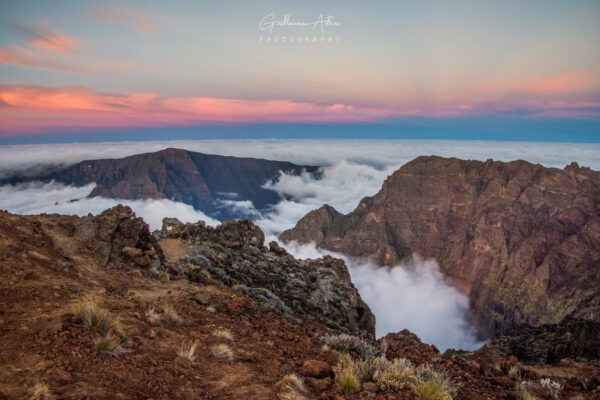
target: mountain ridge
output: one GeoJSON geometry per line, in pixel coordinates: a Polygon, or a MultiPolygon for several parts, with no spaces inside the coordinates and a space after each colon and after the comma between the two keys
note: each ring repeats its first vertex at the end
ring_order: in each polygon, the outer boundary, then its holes
{"type": "Polygon", "coordinates": [[[483,330],[489,335],[519,323],[556,323],[569,316],[600,320],[600,290],[593,285],[600,280],[600,255],[596,252],[600,245],[600,173],[573,163],[564,169],[548,168],[521,160],[505,163],[491,160],[479,161],[424,156],[407,163],[386,179],[380,191],[376,195],[362,199],[354,211],[345,216],[328,205],[312,211],[301,219],[296,226],[280,235],[282,241],[315,242],[319,247],[353,256],[370,256],[382,264],[392,266],[415,253],[437,260],[446,278],[469,296],[472,309],[483,330]]]}
{"type": "Polygon", "coordinates": [[[69,185],[81,186],[92,183],[97,183],[89,196],[93,197],[98,196],[123,199],[167,199],[186,203],[207,214],[220,219],[247,217],[244,213],[231,209],[227,205],[228,201],[250,201],[259,211],[281,200],[276,192],[262,188],[265,183],[278,179],[280,172],[297,175],[304,171],[318,176],[320,167],[297,165],[289,162],[208,154],[173,148],[169,148],[157,152],[144,153],[117,159],[106,159],[86,160],[73,165],[36,176],[14,176],[0,180],[0,184],[25,182],[34,180],[49,181],[53,180],[69,185]]]}

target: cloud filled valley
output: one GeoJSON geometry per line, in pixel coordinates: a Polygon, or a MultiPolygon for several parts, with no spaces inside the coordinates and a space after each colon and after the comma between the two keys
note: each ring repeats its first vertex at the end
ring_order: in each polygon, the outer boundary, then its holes
{"type": "MultiPolygon", "coordinates": [[[[377,193],[385,179],[404,163],[420,155],[433,154],[483,160],[490,158],[505,160],[521,159],[561,168],[573,161],[600,170],[599,149],[598,144],[575,144],[438,141],[213,141],[76,144],[7,146],[0,148],[0,178],[25,169],[38,170],[46,165],[66,165],[86,159],[117,157],[175,147],[215,154],[255,157],[324,166],[319,180],[309,174],[295,175],[281,175],[277,182],[267,182],[264,187],[279,194],[281,201],[261,213],[249,202],[231,195],[219,205],[245,211],[261,227],[270,241],[285,229],[292,228],[301,217],[324,204],[329,204],[342,213],[350,213],[362,198],[377,193]]],[[[468,300],[466,296],[446,283],[435,260],[423,260],[416,255],[413,259],[394,268],[382,267],[368,260],[359,260],[319,249],[314,246],[291,243],[285,247],[298,258],[313,258],[331,254],[345,259],[355,285],[377,318],[377,336],[405,329],[413,331],[425,342],[434,344],[441,349],[452,348],[474,349],[481,344],[468,321],[468,300]]],[[[55,213],[84,215],[98,213],[117,204],[127,204],[154,229],[160,229],[162,217],[175,217],[184,222],[206,221],[210,225],[217,225],[218,221],[186,204],[165,199],[133,200],[111,199],[99,197],[87,198],[94,186],[73,187],[55,183],[31,183],[0,186],[0,209],[22,214],[55,213]]]]}

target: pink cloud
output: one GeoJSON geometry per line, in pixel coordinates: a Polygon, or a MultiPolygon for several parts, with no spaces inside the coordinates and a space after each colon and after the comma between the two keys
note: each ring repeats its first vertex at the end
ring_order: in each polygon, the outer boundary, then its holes
{"type": "Polygon", "coordinates": [[[51,29],[42,23],[38,23],[33,26],[24,26],[14,24],[10,25],[16,32],[23,36],[26,41],[33,46],[41,50],[49,50],[66,53],[71,53],[79,46],[79,42],[63,33],[51,29]]]}
{"type": "Polygon", "coordinates": [[[250,100],[200,97],[163,97],[150,93],[137,93],[118,95],[97,93],[86,87],[68,87],[52,88],[37,86],[24,86],[6,85],[0,87],[0,117],[7,120],[0,129],[0,134],[12,134],[24,131],[31,132],[42,131],[48,128],[87,127],[137,127],[190,125],[206,123],[307,122],[335,122],[372,121],[393,114],[392,110],[337,104],[324,104],[284,100],[250,100]]]}
{"type": "Polygon", "coordinates": [[[92,15],[99,20],[106,23],[122,25],[144,34],[153,33],[158,33],[159,29],[152,20],[152,18],[141,11],[123,8],[116,5],[104,5],[94,8],[91,12],[92,15]]]}
{"type": "Polygon", "coordinates": [[[589,68],[547,77],[534,76],[523,79],[503,80],[482,85],[481,90],[485,93],[495,94],[502,93],[522,93],[536,95],[558,95],[573,94],[591,92],[600,90],[600,68],[589,68]]]}
{"type": "MultiPolygon", "coordinates": [[[[4,136],[22,133],[46,132],[51,130],[89,128],[120,128],[199,125],[209,123],[253,123],[286,122],[326,123],[343,122],[374,122],[389,118],[413,115],[435,117],[502,114],[526,115],[535,117],[558,116],[569,117],[591,115],[599,116],[600,100],[593,96],[564,99],[553,96],[549,98],[533,98],[523,97],[475,102],[462,102],[447,100],[421,105],[389,107],[373,107],[366,105],[296,101],[285,99],[257,100],[207,97],[167,97],[152,93],[109,94],[96,92],[89,88],[81,86],[49,87],[26,85],[0,85],[0,135],[4,136]]],[[[0,56],[9,58],[15,56],[0,52],[0,56]]]]}
{"type": "Polygon", "coordinates": [[[16,51],[8,49],[0,49],[0,63],[3,64],[21,67],[28,67],[52,70],[57,70],[74,73],[90,73],[89,71],[69,66],[53,60],[47,56],[38,53],[19,46],[12,46],[16,51]]]}

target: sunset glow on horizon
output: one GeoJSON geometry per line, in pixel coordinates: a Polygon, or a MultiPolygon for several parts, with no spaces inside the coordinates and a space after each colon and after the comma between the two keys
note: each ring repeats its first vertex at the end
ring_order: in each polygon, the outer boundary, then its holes
{"type": "Polygon", "coordinates": [[[476,2],[472,1],[399,3],[381,2],[350,5],[343,1],[290,3],[233,1],[223,4],[196,2],[129,2],[126,6],[115,3],[65,1],[57,2],[2,2],[0,9],[0,137],[53,134],[75,130],[176,127],[216,124],[312,123],[376,123],[411,117],[440,119],[507,116],[516,120],[549,119],[600,121],[600,3],[593,1],[476,2]],[[260,30],[259,21],[271,12],[281,22],[270,31],[260,30]],[[326,15],[338,25],[326,26],[317,22],[326,15]]]}

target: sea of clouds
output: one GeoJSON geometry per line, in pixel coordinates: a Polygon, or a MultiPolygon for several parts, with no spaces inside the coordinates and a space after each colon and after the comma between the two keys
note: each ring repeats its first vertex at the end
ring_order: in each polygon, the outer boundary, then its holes
{"type": "MultiPolygon", "coordinates": [[[[282,200],[266,212],[258,212],[249,201],[237,200],[233,194],[221,202],[220,206],[246,211],[265,232],[269,239],[273,239],[284,230],[293,227],[299,219],[312,210],[328,203],[344,214],[352,211],[363,197],[377,193],[386,177],[405,163],[421,155],[434,155],[483,160],[490,158],[505,161],[521,159],[551,167],[562,168],[573,161],[600,170],[600,144],[494,142],[488,141],[428,141],[406,140],[390,141],[344,140],[199,140],[195,141],[167,141],[0,146],[0,178],[16,173],[46,171],[53,166],[64,166],[88,159],[115,158],[174,147],[207,153],[291,161],[299,164],[323,166],[322,177],[318,180],[308,174],[298,176],[282,175],[276,183],[266,183],[265,187],[280,193],[282,200]]],[[[418,257],[394,268],[381,267],[367,260],[359,260],[335,254],[345,259],[355,285],[376,316],[378,336],[404,329],[412,330],[425,342],[435,344],[441,349],[452,348],[474,349],[481,345],[468,321],[468,300],[464,294],[445,283],[435,260],[425,260],[418,257]]],[[[203,220],[214,226],[220,222],[187,205],[167,200],[127,200],[86,197],[94,186],[71,187],[55,183],[31,183],[0,186],[0,209],[22,214],[55,213],[78,215],[96,214],[117,204],[127,204],[154,229],[160,229],[162,217],[175,217],[184,222],[203,220]]],[[[286,244],[291,253],[300,258],[313,258],[332,253],[310,245],[286,244]]]]}

